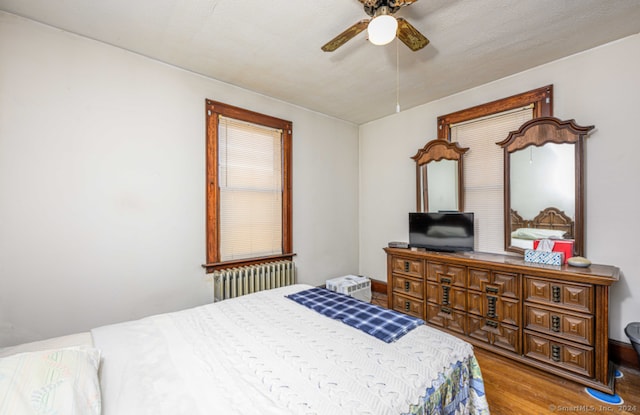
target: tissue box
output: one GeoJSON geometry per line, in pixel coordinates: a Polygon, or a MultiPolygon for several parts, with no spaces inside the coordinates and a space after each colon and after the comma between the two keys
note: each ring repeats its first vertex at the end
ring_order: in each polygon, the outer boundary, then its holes
{"type": "Polygon", "coordinates": [[[563,264],[564,260],[564,253],[560,252],[553,252],[541,251],[530,249],[526,249],[524,259],[527,262],[538,263],[542,264],[555,265],[559,266],[563,264]]]}
{"type": "MultiPolygon", "coordinates": [[[[552,251],[555,252],[560,252],[564,254],[564,263],[566,263],[568,259],[574,256],[573,252],[574,248],[574,240],[553,240],[554,244],[552,251]]],[[[537,250],[540,240],[534,240],[533,244],[533,248],[537,250]]]]}

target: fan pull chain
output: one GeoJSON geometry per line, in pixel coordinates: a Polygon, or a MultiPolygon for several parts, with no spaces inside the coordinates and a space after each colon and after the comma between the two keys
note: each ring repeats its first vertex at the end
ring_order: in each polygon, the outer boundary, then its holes
{"type": "Polygon", "coordinates": [[[396,113],[400,113],[399,92],[399,40],[396,36],[396,113]]]}

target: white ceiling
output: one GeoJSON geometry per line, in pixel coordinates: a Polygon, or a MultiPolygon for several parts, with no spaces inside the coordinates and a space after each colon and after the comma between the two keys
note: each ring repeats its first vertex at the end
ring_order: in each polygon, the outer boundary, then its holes
{"type": "Polygon", "coordinates": [[[375,46],[366,41],[366,30],[332,53],[322,52],[320,47],[355,22],[368,17],[358,0],[0,0],[0,9],[147,56],[213,78],[316,111],[359,124],[391,114],[396,111],[396,52],[399,59],[400,106],[403,110],[461,91],[630,35],[640,33],[640,0],[420,0],[398,11],[396,17],[403,16],[432,42],[423,49],[412,53],[403,43],[375,46]]]}

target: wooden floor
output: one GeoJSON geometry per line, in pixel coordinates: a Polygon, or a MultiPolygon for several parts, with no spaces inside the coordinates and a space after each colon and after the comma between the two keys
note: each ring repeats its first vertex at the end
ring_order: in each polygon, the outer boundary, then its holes
{"type": "MultiPolygon", "coordinates": [[[[485,390],[492,415],[531,415],[554,414],[604,414],[631,414],[640,415],[640,370],[636,368],[618,368],[625,375],[616,381],[616,392],[625,402],[621,405],[607,404],[593,398],[586,393],[584,386],[493,354],[476,347],[475,353],[480,365],[485,384],[485,390]]],[[[386,295],[373,292],[372,303],[387,307],[386,295]]]]}
{"type": "Polygon", "coordinates": [[[571,414],[592,413],[599,414],[603,413],[618,414],[640,414],[640,371],[629,368],[618,368],[625,375],[616,381],[616,392],[625,402],[621,405],[607,404],[593,398],[586,393],[584,386],[507,359],[500,357],[476,347],[475,354],[480,364],[491,414],[496,415],[531,414],[551,414],[564,413],[571,414]]]}

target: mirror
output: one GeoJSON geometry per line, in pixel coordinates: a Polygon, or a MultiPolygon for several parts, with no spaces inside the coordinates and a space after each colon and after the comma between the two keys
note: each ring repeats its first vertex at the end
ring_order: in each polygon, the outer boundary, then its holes
{"type": "Polygon", "coordinates": [[[428,211],[451,210],[458,210],[459,206],[458,183],[458,160],[444,160],[433,161],[421,167],[427,169],[426,176],[430,180],[427,184],[427,191],[428,211]]]}
{"type": "Polygon", "coordinates": [[[416,190],[417,212],[434,212],[445,210],[463,211],[464,207],[463,188],[463,164],[462,155],[469,149],[460,147],[457,143],[450,143],[446,140],[437,139],[429,142],[412,157],[416,162],[416,190]]]}
{"type": "Polygon", "coordinates": [[[584,255],[583,174],[583,139],[594,126],[583,127],[578,125],[572,120],[564,121],[551,117],[544,117],[531,120],[522,125],[518,131],[511,132],[505,140],[497,144],[504,148],[504,173],[505,251],[522,252],[526,249],[534,249],[534,241],[545,238],[570,240],[574,242],[573,255],[584,255]]]}

